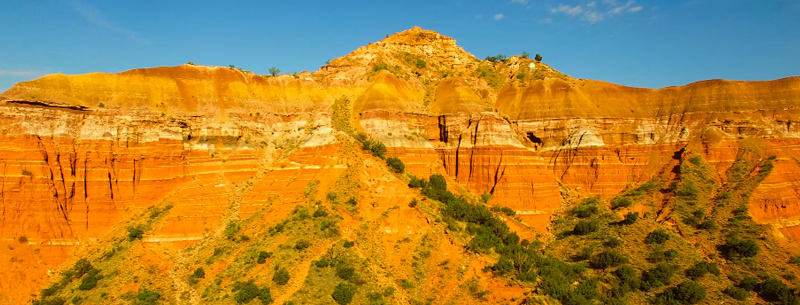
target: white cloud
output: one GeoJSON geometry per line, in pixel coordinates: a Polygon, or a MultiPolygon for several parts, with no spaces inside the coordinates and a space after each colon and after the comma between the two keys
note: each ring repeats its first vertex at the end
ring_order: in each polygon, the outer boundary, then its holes
{"type": "Polygon", "coordinates": [[[526,4],[530,1],[528,0],[511,0],[511,3],[518,4],[526,4]]]}
{"type": "Polygon", "coordinates": [[[572,6],[567,5],[563,4],[559,4],[558,8],[551,8],[550,12],[553,14],[563,13],[568,15],[575,16],[581,13],[582,12],[582,8],[580,5],[572,6]]]}
{"type": "Polygon", "coordinates": [[[139,37],[137,33],[131,30],[119,26],[108,20],[100,10],[89,4],[74,0],[69,0],[65,2],[85,21],[98,27],[115,33],[129,40],[140,43],[149,44],[148,41],[139,37]]]}
{"type": "Polygon", "coordinates": [[[583,6],[579,4],[573,6],[561,3],[557,7],[549,9],[551,14],[563,14],[573,17],[577,17],[591,24],[599,22],[609,17],[616,15],[620,15],[628,13],[636,13],[643,10],[643,6],[637,4],[635,0],[629,0],[623,4],[621,4],[616,0],[603,0],[601,1],[590,1],[583,6]]]}
{"type": "Polygon", "coordinates": [[[497,14],[493,16],[494,20],[497,21],[498,21],[504,18],[504,15],[502,14],[497,14]]]}
{"type": "Polygon", "coordinates": [[[552,24],[554,22],[553,18],[544,18],[539,20],[539,23],[544,24],[552,24]]]}
{"type": "Polygon", "coordinates": [[[603,18],[603,14],[593,11],[589,11],[591,12],[587,12],[584,16],[584,19],[591,23],[595,23],[601,21],[603,18]]]}
{"type": "Polygon", "coordinates": [[[625,12],[637,12],[643,8],[640,6],[635,6],[636,2],[632,0],[625,3],[627,4],[622,5],[618,5],[615,3],[610,6],[612,6],[610,10],[609,9],[609,13],[613,14],[617,14],[625,12]],[[631,10],[634,9],[636,10],[631,10]]]}

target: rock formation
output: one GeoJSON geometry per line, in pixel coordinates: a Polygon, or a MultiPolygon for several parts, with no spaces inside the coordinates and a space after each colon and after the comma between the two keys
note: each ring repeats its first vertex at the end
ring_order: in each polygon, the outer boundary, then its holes
{"type": "MultiPolygon", "coordinates": [[[[674,169],[674,156],[685,148],[697,149],[718,172],[721,182],[747,142],[753,143],[763,157],[776,156],[773,173],[754,190],[749,209],[756,222],[773,224],[777,234],[789,240],[800,239],[800,133],[796,119],[800,113],[800,77],[754,82],[715,80],[653,90],[571,78],[540,62],[516,56],[497,63],[479,60],[456,45],[455,39],[414,27],[336,59],[315,72],[269,77],[238,69],[192,65],[137,69],[116,74],[52,75],[17,84],[0,96],[0,203],[0,241],[4,250],[0,252],[0,303],[23,303],[52,280],[59,265],[74,262],[74,253],[86,254],[86,246],[125,229],[131,216],[157,205],[172,205],[166,221],[144,240],[171,249],[182,249],[204,238],[232,218],[246,219],[265,206],[271,206],[275,224],[308,196],[304,189],[315,180],[320,190],[333,190],[355,162],[343,155],[341,123],[387,145],[389,155],[403,159],[407,170],[422,178],[438,172],[474,194],[491,194],[490,204],[516,209],[519,221],[508,220],[526,238],[546,233],[551,214],[561,208],[564,189],[609,198],[632,185],[643,183],[674,169]]],[[[359,163],[361,187],[352,194],[377,209],[405,205],[415,196],[359,163]]],[[[407,220],[394,214],[382,220],[387,233],[408,229],[426,221],[423,214],[407,220]]]]}

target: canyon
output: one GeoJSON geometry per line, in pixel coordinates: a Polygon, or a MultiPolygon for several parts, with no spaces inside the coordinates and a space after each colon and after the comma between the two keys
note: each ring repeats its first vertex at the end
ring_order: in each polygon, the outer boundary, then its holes
{"type": "MultiPolygon", "coordinates": [[[[80,257],[97,254],[99,245],[112,240],[154,206],[170,206],[166,218],[146,234],[132,264],[153,265],[166,272],[190,272],[177,258],[219,232],[233,219],[260,219],[265,229],[290,216],[300,203],[323,200],[330,191],[359,200],[359,210],[342,214],[341,234],[355,240],[365,223],[378,229],[366,235],[376,246],[371,251],[396,273],[414,273],[395,256],[411,256],[414,248],[403,248],[392,254],[379,247],[411,236],[416,241],[430,235],[442,260],[463,261],[467,274],[479,274],[487,259],[468,255],[439,227],[430,225],[439,220],[407,204],[420,196],[405,186],[407,182],[390,174],[379,161],[352,148],[351,137],[360,133],[387,146],[386,155],[402,159],[406,171],[420,178],[439,173],[448,179],[451,191],[491,197],[488,205],[512,208],[518,218],[505,221],[521,238],[549,239],[552,216],[563,212],[567,192],[610,199],[619,193],[660,177],[675,177],[675,168],[686,150],[700,155],[717,171],[713,179],[723,184],[730,178],[725,174],[742,154],[752,151],[759,160],[774,156],[774,169],[753,191],[747,207],[754,221],[772,227],[771,235],[782,242],[787,253],[799,254],[800,232],[800,76],[760,82],[709,80],[676,87],[645,89],[569,77],[540,62],[517,56],[496,63],[478,59],[457,46],[455,39],[416,27],[360,48],[313,72],[265,77],[241,69],[193,65],[137,69],[115,74],[51,75],[15,85],[0,95],[0,198],[2,213],[0,222],[0,304],[26,303],[80,257]]],[[[457,299],[455,288],[465,283],[450,270],[438,270],[442,275],[423,281],[422,287],[449,287],[434,297],[438,304],[457,299]]],[[[489,303],[504,303],[523,291],[498,279],[482,277],[479,285],[493,288],[489,303]]],[[[285,301],[300,289],[301,277],[297,287],[279,291],[285,301]]],[[[332,246],[322,242],[313,246],[323,252],[332,246]]],[[[194,304],[199,296],[191,292],[186,302],[194,304]]]]}

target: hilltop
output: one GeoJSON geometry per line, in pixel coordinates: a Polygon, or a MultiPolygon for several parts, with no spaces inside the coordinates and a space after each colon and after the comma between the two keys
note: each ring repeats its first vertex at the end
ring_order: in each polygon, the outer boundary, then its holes
{"type": "Polygon", "coordinates": [[[799,77],[757,82],[709,80],[678,87],[643,89],[571,77],[538,60],[515,55],[480,60],[458,46],[454,38],[414,27],[362,47],[312,72],[268,76],[237,68],[194,65],[137,69],[115,74],[51,75],[18,84],[0,95],[1,239],[0,303],[19,304],[33,299],[43,305],[69,301],[82,304],[130,303],[227,304],[254,302],[285,304],[393,304],[547,304],[736,303],[741,296],[755,303],[796,301],[800,228],[800,192],[794,185],[800,176],[799,77]]]}

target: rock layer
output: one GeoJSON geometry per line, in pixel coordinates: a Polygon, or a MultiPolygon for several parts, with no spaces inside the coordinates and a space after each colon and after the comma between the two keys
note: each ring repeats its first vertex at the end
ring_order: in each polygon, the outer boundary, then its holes
{"type": "MultiPolygon", "coordinates": [[[[9,250],[1,253],[0,286],[0,303],[22,303],[46,283],[46,272],[56,268],[84,244],[125,227],[127,218],[155,205],[172,205],[167,222],[145,240],[178,248],[186,247],[221,226],[226,217],[246,218],[268,205],[278,218],[289,214],[299,202],[309,200],[306,185],[319,180],[320,189],[332,189],[357,161],[343,153],[341,123],[388,145],[388,155],[402,158],[408,171],[420,177],[440,173],[475,195],[490,194],[489,204],[517,209],[520,222],[508,221],[528,239],[546,231],[550,215],[561,208],[563,188],[608,198],[629,187],[671,172],[681,151],[688,146],[698,147],[723,181],[744,140],[757,142],[764,156],[776,156],[774,172],[754,190],[749,211],[757,222],[773,224],[786,239],[800,239],[800,189],[796,183],[800,169],[800,136],[796,119],[800,113],[800,77],[764,82],[705,81],[684,86],[652,90],[570,78],[540,63],[516,56],[499,64],[481,61],[458,47],[453,38],[415,28],[354,51],[313,73],[267,77],[236,69],[190,65],[133,70],[117,74],[53,75],[15,85],[0,97],[0,200],[2,204],[0,240],[9,250]],[[344,115],[329,108],[341,99],[350,101],[344,115]],[[27,291],[2,283],[24,283],[27,291]]],[[[413,198],[407,189],[398,189],[377,178],[362,178],[365,187],[351,192],[374,207],[402,203],[413,198]]],[[[386,230],[395,232],[399,227],[387,218],[386,230]]],[[[380,165],[360,163],[375,172],[380,165]]]]}

